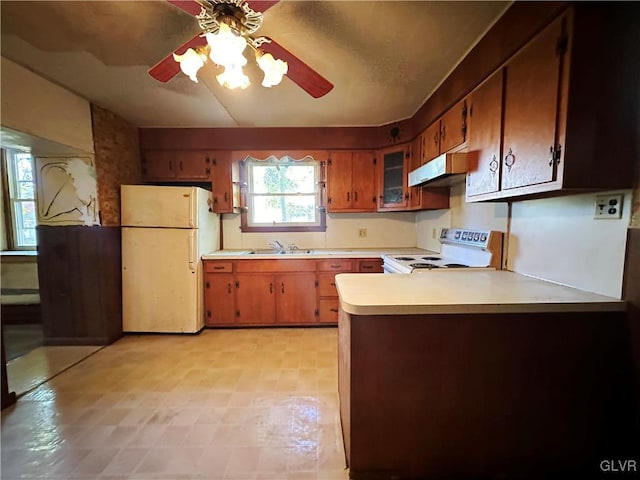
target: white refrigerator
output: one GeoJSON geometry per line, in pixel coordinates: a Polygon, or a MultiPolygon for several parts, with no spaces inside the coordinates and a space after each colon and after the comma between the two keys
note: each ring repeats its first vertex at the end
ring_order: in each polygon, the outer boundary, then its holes
{"type": "Polygon", "coordinates": [[[121,185],[123,332],[198,333],[204,326],[204,304],[202,255],[219,249],[219,215],[210,212],[212,193],[197,187],[121,185]]]}

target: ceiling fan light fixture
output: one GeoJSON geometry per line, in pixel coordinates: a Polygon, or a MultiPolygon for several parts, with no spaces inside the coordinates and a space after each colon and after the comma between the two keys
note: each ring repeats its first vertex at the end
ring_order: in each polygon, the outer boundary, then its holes
{"type": "Polygon", "coordinates": [[[262,82],[262,86],[269,87],[280,84],[284,75],[288,72],[288,64],[280,59],[276,59],[269,53],[265,54],[256,49],[256,60],[259,66],[264,73],[264,78],[262,82]]]}
{"type": "Polygon", "coordinates": [[[184,54],[180,55],[173,54],[174,60],[180,64],[180,68],[193,82],[198,83],[197,74],[199,70],[203,67],[206,61],[206,48],[199,47],[195,50],[190,47],[184,54]]]}
{"type": "Polygon", "coordinates": [[[243,52],[247,45],[246,39],[235,34],[227,24],[221,22],[219,31],[215,34],[211,33],[207,33],[205,37],[210,48],[209,58],[218,65],[226,68],[246,65],[247,61],[242,52],[243,52]]]}
{"type": "Polygon", "coordinates": [[[216,78],[220,85],[232,90],[239,88],[243,90],[247,88],[250,84],[249,78],[243,71],[241,66],[231,66],[225,68],[224,72],[216,76],[216,78]]]}

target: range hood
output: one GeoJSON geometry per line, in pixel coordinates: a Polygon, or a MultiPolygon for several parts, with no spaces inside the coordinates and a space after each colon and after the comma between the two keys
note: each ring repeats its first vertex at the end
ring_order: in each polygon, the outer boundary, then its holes
{"type": "Polygon", "coordinates": [[[409,173],[409,186],[447,186],[464,181],[464,176],[467,172],[468,168],[469,158],[467,153],[446,153],[435,158],[409,173]]]}

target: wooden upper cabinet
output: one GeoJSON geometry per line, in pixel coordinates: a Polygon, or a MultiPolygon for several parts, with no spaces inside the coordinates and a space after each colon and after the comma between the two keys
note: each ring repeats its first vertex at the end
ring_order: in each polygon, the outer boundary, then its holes
{"type": "Polygon", "coordinates": [[[379,152],[380,161],[379,164],[379,200],[378,211],[405,209],[408,207],[409,196],[408,187],[408,179],[410,152],[410,145],[406,144],[384,149],[379,152]]]}
{"type": "Polygon", "coordinates": [[[376,159],[373,151],[336,151],[330,152],[327,164],[327,211],[332,212],[371,212],[376,210],[376,171],[375,167],[376,159]]]}
{"type": "Polygon", "coordinates": [[[557,116],[560,103],[560,87],[563,52],[558,49],[567,34],[563,30],[563,20],[557,19],[508,62],[505,68],[504,118],[501,186],[503,190],[549,182],[555,179],[557,162],[553,160],[557,145],[564,142],[557,138],[557,116]]]}
{"type": "Polygon", "coordinates": [[[210,179],[211,171],[211,153],[208,151],[192,150],[148,150],[142,152],[142,164],[143,178],[147,181],[206,181],[210,179]]]}
{"type": "Polygon", "coordinates": [[[503,77],[503,71],[499,70],[471,94],[469,100],[469,138],[467,144],[470,161],[466,190],[467,198],[477,195],[490,193],[498,191],[500,187],[500,177],[501,153],[500,149],[503,77]]]}
{"type": "Polygon", "coordinates": [[[211,172],[213,211],[217,213],[234,213],[233,197],[234,187],[232,174],[233,170],[232,156],[230,151],[216,151],[212,152],[211,163],[211,172]]]}
{"type": "Polygon", "coordinates": [[[451,108],[439,119],[427,127],[423,133],[419,137],[420,150],[419,155],[420,161],[420,165],[429,161],[443,153],[454,151],[466,141],[467,129],[467,119],[468,113],[467,104],[467,100],[463,99],[451,108]]]}

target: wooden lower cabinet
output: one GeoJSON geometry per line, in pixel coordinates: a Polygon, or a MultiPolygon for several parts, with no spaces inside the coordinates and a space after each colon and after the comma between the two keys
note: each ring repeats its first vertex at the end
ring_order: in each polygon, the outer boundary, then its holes
{"type": "Polygon", "coordinates": [[[375,273],[382,272],[382,260],[378,258],[354,259],[333,258],[329,259],[241,260],[204,260],[205,282],[205,326],[210,327],[269,326],[337,325],[339,301],[335,283],[335,274],[356,272],[375,273]]]}

